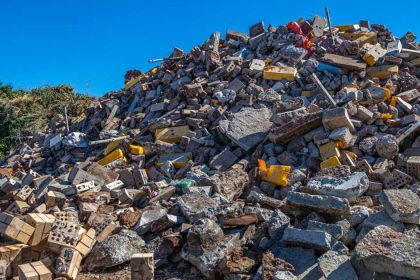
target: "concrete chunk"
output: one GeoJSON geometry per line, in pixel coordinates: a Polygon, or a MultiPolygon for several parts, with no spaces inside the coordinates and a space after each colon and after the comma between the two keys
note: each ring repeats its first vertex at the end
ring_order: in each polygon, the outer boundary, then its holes
{"type": "Polygon", "coordinates": [[[303,230],[289,227],[285,229],[282,239],[287,242],[287,244],[309,248],[312,248],[323,252],[328,251],[331,247],[331,242],[332,238],[330,234],[325,232],[309,230],[303,230]]]}
{"type": "Polygon", "coordinates": [[[346,199],[325,195],[311,195],[309,194],[290,191],[287,195],[287,204],[301,209],[305,209],[309,211],[313,211],[333,215],[342,215],[349,214],[350,210],[350,206],[348,200],[346,199]]]}
{"type": "Polygon", "coordinates": [[[350,199],[354,199],[362,195],[369,187],[369,180],[365,172],[354,172],[352,175],[340,178],[330,177],[331,176],[319,177],[314,177],[309,179],[307,185],[301,188],[302,191],[314,194],[325,195],[330,195],[338,197],[350,199]]]}
{"type": "Polygon", "coordinates": [[[324,254],[318,259],[319,268],[326,280],[357,280],[358,277],[352,265],[350,260],[350,256],[342,255],[334,251],[329,251],[324,254]]]}
{"type": "Polygon", "coordinates": [[[379,199],[388,215],[395,221],[399,222],[410,223],[420,225],[420,198],[414,193],[408,189],[389,189],[387,190],[383,190],[379,197],[379,199]]]}
{"type": "Polygon", "coordinates": [[[248,151],[260,143],[265,137],[271,127],[271,121],[270,123],[271,114],[270,110],[264,107],[260,109],[254,109],[249,107],[245,107],[239,112],[232,114],[232,118],[229,120],[223,120],[219,122],[219,130],[240,147],[246,151],[248,151]]]}
{"type": "Polygon", "coordinates": [[[375,272],[384,273],[388,273],[396,276],[409,278],[412,279],[420,279],[420,239],[411,237],[399,232],[396,232],[385,226],[378,226],[367,234],[356,246],[353,257],[355,262],[360,262],[368,269],[375,272]]]}

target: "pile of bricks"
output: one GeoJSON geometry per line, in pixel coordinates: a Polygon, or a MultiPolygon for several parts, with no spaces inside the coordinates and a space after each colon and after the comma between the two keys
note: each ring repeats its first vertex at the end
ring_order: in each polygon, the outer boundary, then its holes
{"type": "Polygon", "coordinates": [[[207,40],[187,53],[177,48],[157,66],[145,73],[135,70],[127,71],[124,89],[109,93],[92,103],[81,116],[69,120],[69,131],[65,122],[52,119],[48,131],[36,133],[30,141],[2,160],[3,167],[13,169],[13,176],[0,176],[0,278],[43,279],[83,277],[85,271],[114,269],[130,262],[131,279],[185,279],[189,277],[217,279],[372,279],[378,277],[397,279],[420,279],[420,254],[418,250],[420,242],[420,92],[420,45],[411,31],[398,39],[385,26],[362,20],[359,24],[329,25],[327,18],[316,16],[274,27],[260,22],[250,27],[249,34],[228,30],[223,39],[217,31],[207,40]],[[117,243],[129,229],[145,241],[144,250],[132,251],[130,242],[117,243]]]}

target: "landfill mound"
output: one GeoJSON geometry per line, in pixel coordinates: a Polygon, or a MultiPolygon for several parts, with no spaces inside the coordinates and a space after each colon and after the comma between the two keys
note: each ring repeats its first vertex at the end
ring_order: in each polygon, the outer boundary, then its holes
{"type": "Polygon", "coordinates": [[[102,96],[76,118],[69,118],[69,130],[65,122],[56,121],[47,132],[39,132],[5,161],[8,177],[1,178],[0,219],[0,278],[18,275],[20,279],[49,279],[55,277],[87,279],[96,273],[122,279],[181,279],[378,279],[420,279],[420,190],[418,181],[420,173],[420,101],[419,84],[420,47],[413,32],[397,39],[385,26],[362,20],[359,24],[327,25],[328,19],[316,17],[265,29],[263,21],[251,26],[248,34],[228,30],[223,40],[217,31],[203,45],[194,47],[189,54],[177,49],[158,66],[145,73],[133,70],[127,73],[125,89],[102,96]]]}

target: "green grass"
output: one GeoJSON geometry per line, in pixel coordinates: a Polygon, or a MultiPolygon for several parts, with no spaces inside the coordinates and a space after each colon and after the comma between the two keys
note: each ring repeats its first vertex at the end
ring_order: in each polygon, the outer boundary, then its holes
{"type": "Polygon", "coordinates": [[[36,131],[45,131],[48,127],[49,121],[54,117],[64,114],[64,108],[66,105],[69,117],[80,115],[94,98],[75,92],[73,88],[69,85],[51,86],[46,86],[29,90],[14,90],[11,85],[5,85],[0,82],[0,154],[6,154],[18,144],[21,144],[15,140],[17,136],[25,137],[33,135],[36,131]]]}

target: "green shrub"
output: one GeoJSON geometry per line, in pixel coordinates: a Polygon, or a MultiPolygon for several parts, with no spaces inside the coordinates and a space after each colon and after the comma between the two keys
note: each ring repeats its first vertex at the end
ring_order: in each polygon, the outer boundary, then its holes
{"type": "Polygon", "coordinates": [[[0,153],[5,154],[17,144],[19,145],[18,136],[24,137],[32,135],[37,131],[45,131],[48,127],[48,123],[50,119],[60,114],[64,115],[64,108],[66,105],[69,117],[80,115],[94,98],[75,92],[73,88],[69,85],[51,86],[47,86],[33,89],[28,91],[24,90],[14,90],[11,85],[5,85],[0,82],[0,153]]]}

